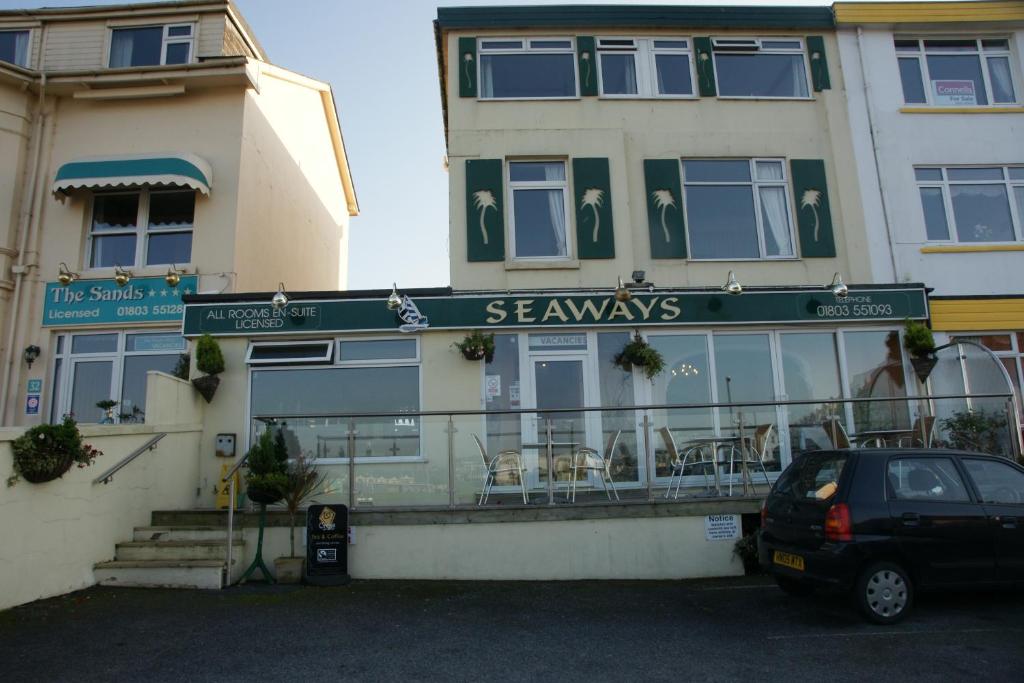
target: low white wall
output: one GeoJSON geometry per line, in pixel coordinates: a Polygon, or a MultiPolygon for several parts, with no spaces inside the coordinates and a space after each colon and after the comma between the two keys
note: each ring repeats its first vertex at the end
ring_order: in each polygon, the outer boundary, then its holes
{"type": "Polygon", "coordinates": [[[114,426],[82,425],[85,441],[104,452],[90,468],[72,468],[62,478],[39,485],[21,481],[11,488],[1,483],[13,473],[11,443],[24,429],[0,429],[0,609],[94,585],[93,564],[114,558],[116,543],[131,540],[133,527],[149,525],[151,512],[156,509],[187,509],[195,507],[200,426],[193,423],[200,414],[192,403],[188,384],[166,375],[151,372],[147,396],[147,419],[151,424],[114,426]],[[115,475],[109,484],[92,484],[93,479],[161,431],[167,434],[153,451],[143,454],[115,475]]]}
{"type": "MultiPolygon", "coordinates": [[[[733,555],[734,540],[706,541],[703,516],[494,523],[354,526],[355,544],[349,546],[349,572],[353,578],[368,579],[553,580],[606,579],[673,579],[743,575],[742,562],[733,555]]],[[[288,555],[288,528],[274,527],[265,531],[264,560],[272,568],[274,558],[288,555]]],[[[256,529],[246,529],[246,564],[252,560],[256,544],[256,529]]],[[[296,530],[297,553],[304,554],[301,527],[296,530]]]]}

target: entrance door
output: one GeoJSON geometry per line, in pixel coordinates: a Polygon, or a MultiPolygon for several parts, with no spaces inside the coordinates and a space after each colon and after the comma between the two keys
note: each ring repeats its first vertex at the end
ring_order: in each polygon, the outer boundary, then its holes
{"type": "MultiPolygon", "coordinates": [[[[594,428],[595,416],[578,410],[559,412],[552,412],[558,409],[577,408],[590,405],[591,390],[585,369],[586,355],[531,356],[534,402],[537,412],[534,424],[535,444],[547,443],[549,425],[553,452],[554,483],[565,486],[569,481],[571,457],[577,447],[597,443],[598,430],[594,428]]],[[[544,448],[527,449],[525,455],[532,486],[546,486],[548,470],[547,454],[544,448]]]]}

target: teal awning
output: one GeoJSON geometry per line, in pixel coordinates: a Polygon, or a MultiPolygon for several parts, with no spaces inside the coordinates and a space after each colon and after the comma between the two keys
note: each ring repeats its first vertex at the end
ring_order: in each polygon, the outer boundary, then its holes
{"type": "Polygon", "coordinates": [[[170,153],[146,156],[91,158],[72,161],[64,164],[58,169],[52,189],[53,193],[65,193],[74,189],[87,188],[91,189],[150,186],[181,186],[188,187],[208,195],[212,184],[212,171],[208,163],[195,155],[184,153],[170,153]]]}

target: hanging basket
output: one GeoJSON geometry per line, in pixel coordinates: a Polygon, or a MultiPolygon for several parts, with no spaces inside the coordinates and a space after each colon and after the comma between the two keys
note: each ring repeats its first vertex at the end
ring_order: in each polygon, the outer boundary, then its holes
{"type": "Polygon", "coordinates": [[[39,484],[51,481],[62,477],[70,468],[73,463],[72,459],[68,458],[58,465],[42,469],[21,469],[19,473],[22,478],[31,483],[39,484]]]}
{"type": "Polygon", "coordinates": [[[492,362],[494,356],[493,351],[489,353],[484,348],[475,347],[471,348],[467,348],[460,350],[465,360],[474,361],[486,360],[487,363],[492,362]]]}
{"type": "Polygon", "coordinates": [[[205,400],[210,403],[219,385],[220,381],[219,376],[215,375],[204,375],[193,379],[192,384],[205,400]]]}
{"type": "Polygon", "coordinates": [[[925,383],[930,374],[938,362],[938,358],[933,355],[928,356],[915,356],[910,359],[916,375],[922,384],[925,383]]]}

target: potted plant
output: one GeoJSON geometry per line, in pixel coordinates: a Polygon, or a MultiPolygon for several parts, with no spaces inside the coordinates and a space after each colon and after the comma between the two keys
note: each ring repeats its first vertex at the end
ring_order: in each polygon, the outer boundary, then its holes
{"type": "Polygon", "coordinates": [[[113,409],[118,403],[118,401],[110,399],[98,401],[95,405],[106,413],[99,423],[103,424],[113,424],[114,420],[114,413],[113,409]]]}
{"type": "Polygon", "coordinates": [[[223,354],[217,341],[208,334],[204,334],[199,339],[196,346],[196,365],[198,370],[205,375],[192,379],[192,383],[202,396],[209,404],[220,382],[218,375],[225,370],[223,354]]]}
{"type": "Polygon", "coordinates": [[[299,510],[305,501],[317,493],[323,484],[326,475],[318,471],[313,460],[300,453],[290,463],[286,472],[286,482],[282,488],[283,500],[289,515],[289,528],[290,556],[275,558],[275,573],[279,583],[298,583],[303,575],[304,557],[295,553],[295,535],[296,523],[299,510]]]}
{"type": "Polygon", "coordinates": [[[629,372],[633,366],[642,367],[648,379],[652,379],[664,369],[664,359],[660,353],[641,338],[639,334],[635,334],[634,338],[618,353],[614,356],[614,363],[629,372]]]}
{"type": "Polygon", "coordinates": [[[247,497],[254,502],[263,505],[273,504],[282,499],[284,489],[287,483],[287,453],[280,432],[275,436],[273,430],[269,425],[261,434],[256,442],[249,449],[247,463],[249,469],[246,475],[247,497]]]}
{"type": "Polygon", "coordinates": [[[70,415],[65,417],[61,424],[46,424],[33,427],[12,442],[13,465],[14,473],[7,481],[7,486],[13,486],[21,477],[32,483],[43,483],[61,477],[73,464],[80,468],[91,465],[95,458],[103,453],[83,441],[75,421],[70,415]]]}
{"type": "Polygon", "coordinates": [[[478,330],[474,330],[470,334],[466,335],[462,341],[453,343],[453,345],[459,349],[467,360],[475,361],[484,360],[489,363],[493,361],[495,349],[494,334],[483,334],[478,330]]]}
{"type": "Polygon", "coordinates": [[[905,322],[903,343],[911,357],[911,362],[917,376],[921,382],[925,382],[938,361],[935,355],[936,347],[931,329],[924,324],[907,318],[905,322]]]}

